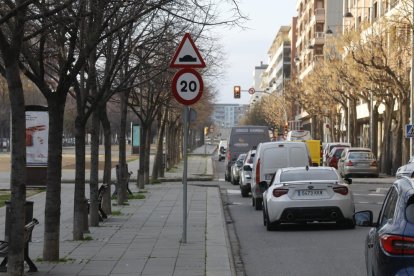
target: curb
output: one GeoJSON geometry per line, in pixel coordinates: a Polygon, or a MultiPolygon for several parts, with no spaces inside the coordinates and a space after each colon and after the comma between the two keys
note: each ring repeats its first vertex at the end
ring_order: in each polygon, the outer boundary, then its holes
{"type": "MultiPolygon", "coordinates": [[[[202,181],[211,181],[215,178],[211,175],[205,175],[207,176],[193,177],[189,177],[188,176],[187,181],[195,181],[193,182],[202,181]]],[[[182,177],[172,177],[170,178],[159,178],[158,180],[163,183],[166,182],[182,182],[182,177]]],[[[62,179],[60,183],[71,184],[75,183],[75,179],[62,179]]],[[[129,182],[130,184],[134,182],[138,182],[136,178],[131,178],[129,182]]],[[[85,179],[85,183],[90,183],[90,179],[85,179]]],[[[99,183],[103,183],[103,179],[99,179],[98,181],[99,183]]],[[[148,183],[145,185],[151,185],[156,184],[158,183],[148,183]]],[[[110,180],[114,182],[117,180],[115,179],[110,180]]]]}

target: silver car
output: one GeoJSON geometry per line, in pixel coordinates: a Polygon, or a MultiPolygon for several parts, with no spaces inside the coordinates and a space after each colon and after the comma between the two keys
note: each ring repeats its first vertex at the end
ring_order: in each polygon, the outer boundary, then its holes
{"type": "Polygon", "coordinates": [[[346,228],[354,228],[353,216],[355,207],[352,193],[347,183],[353,183],[349,178],[346,184],[342,181],[335,168],[329,167],[294,167],[278,169],[271,185],[267,188],[267,182],[263,181],[259,184],[265,191],[263,194],[263,223],[269,231],[274,229],[281,223],[334,222],[346,228]]]}
{"type": "Polygon", "coordinates": [[[352,176],[364,176],[379,177],[379,170],[376,158],[372,152],[370,148],[360,148],[352,147],[350,148],[345,148],[341,155],[341,157],[338,161],[338,171],[341,176],[345,178],[352,176]]]}
{"type": "Polygon", "coordinates": [[[256,151],[257,150],[250,150],[247,154],[246,158],[240,171],[240,179],[239,183],[242,197],[248,197],[249,193],[250,191],[251,193],[251,183],[252,177],[251,177],[253,166],[253,159],[255,155],[256,151]]]}
{"type": "Polygon", "coordinates": [[[414,156],[413,156],[409,159],[408,163],[398,168],[397,173],[396,171],[396,176],[397,178],[401,178],[402,176],[406,176],[412,178],[414,177],[414,156]]]}
{"type": "Polygon", "coordinates": [[[246,157],[246,153],[242,153],[244,154],[240,154],[237,159],[233,164],[231,167],[231,171],[230,182],[234,185],[238,185],[239,183],[240,176],[240,172],[242,169],[243,164],[246,157]]]}

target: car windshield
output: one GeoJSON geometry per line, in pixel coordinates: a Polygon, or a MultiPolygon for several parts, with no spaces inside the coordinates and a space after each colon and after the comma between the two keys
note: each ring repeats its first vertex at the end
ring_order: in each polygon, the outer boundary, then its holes
{"type": "Polygon", "coordinates": [[[373,157],[372,153],[368,152],[352,152],[350,153],[348,158],[351,159],[373,159],[373,157]]]}
{"type": "Polygon", "coordinates": [[[323,180],[330,180],[337,181],[339,180],[338,176],[334,171],[330,170],[289,170],[281,173],[280,180],[282,182],[296,181],[323,180]]]}
{"type": "Polygon", "coordinates": [[[335,149],[333,156],[336,156],[334,157],[339,158],[341,155],[344,149],[337,149],[336,151],[335,149]]]}

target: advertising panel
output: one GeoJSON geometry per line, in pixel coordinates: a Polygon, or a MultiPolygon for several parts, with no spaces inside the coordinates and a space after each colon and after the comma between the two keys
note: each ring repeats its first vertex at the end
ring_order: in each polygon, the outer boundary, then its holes
{"type": "Polygon", "coordinates": [[[47,111],[32,111],[26,110],[26,152],[27,166],[47,166],[48,154],[48,136],[49,116],[47,111]]]}

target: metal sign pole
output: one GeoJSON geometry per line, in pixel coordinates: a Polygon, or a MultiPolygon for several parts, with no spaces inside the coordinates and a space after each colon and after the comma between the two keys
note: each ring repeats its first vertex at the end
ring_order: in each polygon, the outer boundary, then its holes
{"type": "Polygon", "coordinates": [[[184,106],[183,110],[184,112],[183,117],[184,131],[183,152],[184,167],[183,170],[183,227],[182,242],[186,244],[187,238],[187,156],[188,134],[188,107],[184,106]]]}

